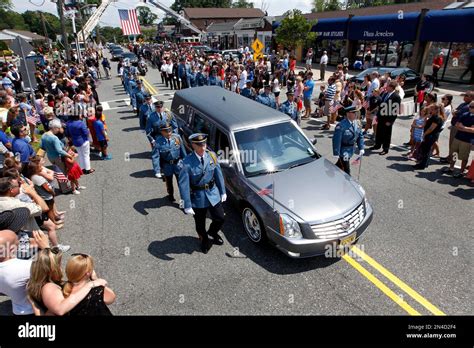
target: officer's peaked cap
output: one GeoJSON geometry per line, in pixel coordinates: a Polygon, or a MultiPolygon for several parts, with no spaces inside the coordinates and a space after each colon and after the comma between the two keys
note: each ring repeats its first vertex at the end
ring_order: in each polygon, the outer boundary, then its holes
{"type": "Polygon", "coordinates": [[[207,140],[207,134],[200,133],[196,133],[189,136],[189,140],[193,143],[205,143],[207,140]]]}

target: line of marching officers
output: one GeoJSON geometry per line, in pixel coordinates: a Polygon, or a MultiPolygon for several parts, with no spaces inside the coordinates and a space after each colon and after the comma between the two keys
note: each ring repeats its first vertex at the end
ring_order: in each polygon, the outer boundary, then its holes
{"type": "Polygon", "coordinates": [[[178,133],[178,127],[175,117],[165,109],[162,101],[155,102],[152,109],[151,98],[146,95],[145,102],[140,109],[140,122],[145,119],[145,131],[152,149],[152,159],[153,169],[156,177],[165,180],[168,198],[171,202],[175,201],[174,195],[173,178],[177,178],[183,208],[185,213],[194,217],[196,230],[200,239],[202,252],[206,254],[213,244],[220,245],[224,243],[218,233],[224,222],[225,215],[222,204],[227,198],[223,175],[215,153],[207,149],[207,135],[200,133],[194,134],[189,137],[193,151],[187,155],[182,138],[178,133]],[[209,211],[212,221],[208,230],[206,230],[206,216],[209,211]]]}

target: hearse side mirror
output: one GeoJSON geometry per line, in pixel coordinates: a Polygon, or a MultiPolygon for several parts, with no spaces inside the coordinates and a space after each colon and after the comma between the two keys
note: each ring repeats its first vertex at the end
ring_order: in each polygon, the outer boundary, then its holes
{"type": "Polygon", "coordinates": [[[224,167],[230,167],[228,168],[232,167],[232,164],[230,160],[228,159],[220,159],[219,162],[220,165],[224,167]]]}

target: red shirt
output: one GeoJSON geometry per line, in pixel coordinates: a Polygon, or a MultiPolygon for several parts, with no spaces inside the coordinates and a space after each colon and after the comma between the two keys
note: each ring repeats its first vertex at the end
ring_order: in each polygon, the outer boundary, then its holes
{"type": "Polygon", "coordinates": [[[433,65],[439,65],[437,66],[442,67],[443,63],[443,57],[441,56],[437,56],[439,57],[435,57],[433,61],[433,65]]]}

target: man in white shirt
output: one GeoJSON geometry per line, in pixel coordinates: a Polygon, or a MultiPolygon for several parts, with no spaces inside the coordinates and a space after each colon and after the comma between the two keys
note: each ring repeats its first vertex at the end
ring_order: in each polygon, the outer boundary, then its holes
{"type": "Polygon", "coordinates": [[[373,91],[380,88],[379,72],[373,72],[371,76],[372,78],[371,84],[368,89],[366,96],[368,98],[372,96],[373,91]]]}
{"type": "MultiPolygon", "coordinates": [[[[16,258],[18,246],[18,239],[16,233],[10,230],[0,230],[0,292],[11,298],[12,306],[13,315],[33,315],[33,309],[27,297],[27,284],[30,278],[30,274],[32,259],[24,260],[16,258]]],[[[44,249],[49,247],[48,238],[41,232],[34,232],[34,238],[39,248],[44,249]]],[[[14,228],[22,223],[18,219],[19,215],[14,216],[13,220],[3,214],[0,224],[5,225],[4,222],[14,228]]],[[[15,215],[16,211],[7,212],[15,215]]]]}
{"type": "Polygon", "coordinates": [[[240,71],[241,71],[239,79],[239,83],[237,93],[241,94],[240,93],[240,91],[245,88],[248,75],[246,70],[243,65],[240,65],[240,71]]]}
{"type": "Polygon", "coordinates": [[[327,51],[323,51],[323,54],[320,59],[320,79],[318,80],[323,81],[325,78],[325,73],[328,62],[328,60],[327,51]]]}

